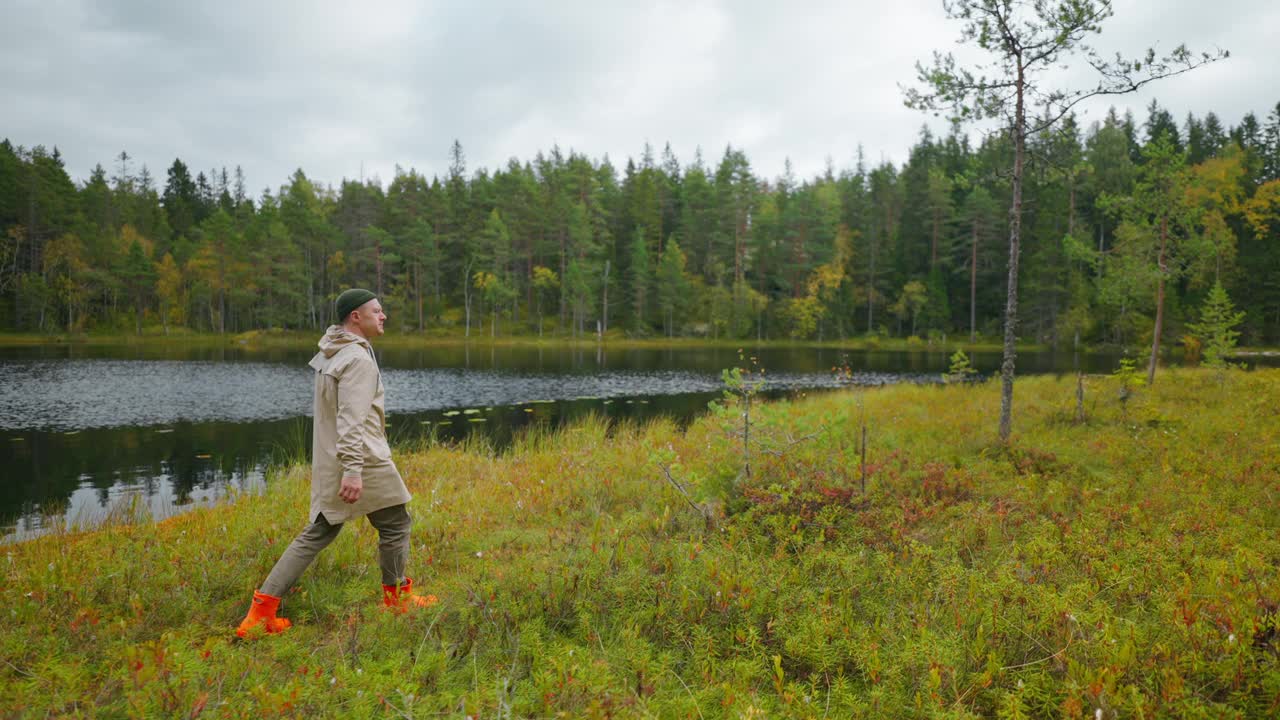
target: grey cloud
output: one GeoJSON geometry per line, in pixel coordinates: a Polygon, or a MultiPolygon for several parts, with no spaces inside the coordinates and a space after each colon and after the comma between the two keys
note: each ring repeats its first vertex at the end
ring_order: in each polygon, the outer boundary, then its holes
{"type": "MultiPolygon", "coordinates": [[[[525,160],[555,143],[622,164],[648,141],[658,150],[667,140],[686,164],[698,145],[713,164],[728,143],[744,148],[758,173],[774,178],[790,156],[800,178],[819,173],[829,155],[839,168],[850,165],[858,143],[865,147],[868,161],[903,161],[922,124],[943,131],[944,124],[903,107],[898,85],[914,81],[913,63],[937,49],[951,49],[960,27],[944,20],[936,0],[904,0],[896,4],[799,2],[539,3],[306,3],[38,2],[18,0],[0,31],[0,89],[8,100],[0,118],[0,133],[18,143],[59,145],[74,176],[81,178],[125,149],[160,179],[175,156],[198,170],[243,164],[253,189],[282,184],[296,167],[329,184],[363,171],[389,181],[395,165],[442,174],[453,138],[462,140],[471,167],[500,168],[513,155],[525,160]]],[[[1233,60],[1156,86],[1139,96],[1123,99],[1141,120],[1152,96],[1180,117],[1214,111],[1229,124],[1251,109],[1263,117],[1280,97],[1280,76],[1266,31],[1280,25],[1280,11],[1259,0],[1147,3],[1119,2],[1099,41],[1100,48],[1137,52],[1154,42],[1164,49],[1184,40],[1194,48],[1229,47],[1233,60]]],[[[1102,116],[1106,102],[1089,106],[1085,122],[1102,116]]]]}

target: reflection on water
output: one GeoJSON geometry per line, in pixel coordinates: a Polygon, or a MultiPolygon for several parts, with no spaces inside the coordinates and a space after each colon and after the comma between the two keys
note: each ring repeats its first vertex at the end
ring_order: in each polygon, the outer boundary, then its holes
{"type": "Polygon", "coordinates": [[[31,430],[0,432],[0,462],[6,468],[0,510],[4,534],[31,535],[49,529],[49,525],[68,527],[92,526],[112,515],[147,513],[156,519],[197,504],[213,502],[230,491],[260,489],[264,481],[265,464],[277,450],[270,444],[262,445],[261,438],[277,438],[281,446],[299,433],[305,417],[296,420],[249,424],[227,423],[183,423],[145,427],[92,428],[67,431],[31,430]]]}
{"type": "MultiPolygon", "coordinates": [[[[39,360],[6,362],[0,382],[0,430],[31,429],[73,430],[86,428],[146,426],[179,422],[246,422],[290,418],[311,412],[312,372],[307,366],[255,362],[223,363],[200,361],[39,360]]],[[[397,413],[480,405],[507,405],[530,400],[565,400],[636,396],[661,396],[714,391],[723,386],[719,377],[708,372],[648,369],[602,370],[589,374],[537,374],[454,368],[391,369],[382,369],[389,413],[397,413]]],[[[833,374],[770,372],[766,385],[775,390],[836,385],[833,374]]],[[[856,378],[859,384],[884,384],[901,375],[863,372],[856,378]]]]}
{"type": "MultiPolygon", "coordinates": [[[[306,366],[310,351],[177,345],[165,347],[50,346],[0,349],[0,536],[9,540],[40,533],[52,526],[92,525],[110,514],[148,513],[157,518],[237,492],[259,490],[272,457],[306,457],[310,447],[311,372],[306,366]]],[[[722,390],[720,371],[739,363],[737,351],[729,348],[603,350],[452,345],[448,347],[380,350],[393,444],[401,448],[429,436],[456,441],[475,434],[500,447],[530,423],[552,427],[590,414],[637,422],[662,414],[683,423],[699,414],[722,390]]],[[[861,385],[935,377],[947,367],[947,351],[873,351],[842,354],[839,350],[795,347],[753,350],[766,372],[772,395],[836,385],[831,369],[847,360],[861,385]]],[[[1108,372],[1116,366],[1116,357],[1022,353],[1019,372],[1108,372]]],[[[992,373],[999,365],[998,353],[976,353],[972,361],[981,372],[992,373]]]]}
{"type": "MultiPolygon", "coordinates": [[[[283,420],[187,423],[140,427],[101,428],[72,431],[33,430],[0,432],[0,461],[8,468],[21,468],[28,481],[4,482],[9,491],[0,499],[0,518],[4,518],[3,533],[10,540],[29,537],[56,527],[86,527],[114,515],[139,513],[158,518],[223,497],[229,492],[261,489],[269,464],[307,456],[310,448],[311,418],[297,417],[283,420]]],[[[532,401],[510,405],[469,405],[414,412],[388,413],[388,435],[398,452],[423,442],[459,442],[476,435],[500,450],[521,430],[536,425],[551,428],[593,415],[615,422],[639,422],[663,414],[683,424],[706,409],[709,402],[722,396],[720,392],[692,392],[667,395],[532,401]]],[[[789,391],[775,390],[765,394],[777,397],[789,391]]]]}

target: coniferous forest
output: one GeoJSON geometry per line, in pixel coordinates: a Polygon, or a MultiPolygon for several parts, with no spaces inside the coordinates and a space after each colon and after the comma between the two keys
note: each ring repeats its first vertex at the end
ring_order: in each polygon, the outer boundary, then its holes
{"type": "MultiPolygon", "coordinates": [[[[332,320],[332,300],[344,287],[363,286],[380,293],[394,331],[473,336],[688,336],[714,338],[835,340],[855,336],[996,338],[1003,322],[1009,217],[1008,134],[936,136],[923,128],[905,164],[854,162],[810,178],[762,177],[739,148],[681,163],[669,145],[659,151],[649,145],[623,163],[554,148],[494,169],[469,167],[463,146],[455,140],[444,176],[399,168],[388,184],[377,178],[322,184],[299,169],[281,187],[252,191],[240,168],[199,170],[176,158],[160,178],[122,152],[83,181],[72,180],[56,147],[0,145],[0,330],[38,333],[233,333],[256,329],[321,329],[332,320]]],[[[1212,113],[1178,119],[1154,101],[1141,119],[1114,111],[1086,126],[1073,116],[1029,140],[1023,199],[1020,339],[1060,347],[1150,343],[1160,278],[1164,280],[1165,343],[1189,342],[1216,285],[1243,316],[1240,341],[1251,346],[1280,344],[1280,103],[1260,120],[1251,112],[1232,125],[1212,113]]]]}

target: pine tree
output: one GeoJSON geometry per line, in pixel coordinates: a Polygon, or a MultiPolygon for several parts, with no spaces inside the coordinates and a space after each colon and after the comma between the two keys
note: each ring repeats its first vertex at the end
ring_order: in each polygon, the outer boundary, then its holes
{"type": "Polygon", "coordinates": [[[1267,181],[1280,179],[1280,102],[1275,107],[1268,116],[1266,125],[1263,130],[1262,137],[1262,180],[1267,181]]]}
{"type": "Polygon", "coordinates": [[[676,313],[682,308],[689,289],[689,282],[685,271],[686,265],[686,258],[674,236],[667,240],[660,261],[656,281],[657,298],[659,307],[663,314],[664,329],[668,338],[674,335],[676,313]]]}
{"type": "Polygon", "coordinates": [[[865,233],[866,243],[862,256],[867,269],[865,288],[867,308],[867,333],[872,335],[876,330],[874,309],[887,293],[882,292],[882,287],[887,284],[877,272],[883,265],[884,259],[892,255],[902,212],[901,186],[897,172],[892,164],[883,163],[869,174],[871,201],[875,209],[872,213],[865,233]]]}
{"type": "Polygon", "coordinates": [[[976,375],[977,370],[973,368],[967,355],[962,349],[958,349],[949,357],[949,367],[948,372],[943,375],[943,382],[948,383],[960,383],[969,381],[976,375]]]}
{"type": "Polygon", "coordinates": [[[638,334],[648,334],[648,327],[646,321],[651,278],[650,259],[644,227],[636,226],[631,244],[629,276],[631,290],[632,330],[638,334]]]}
{"type": "Polygon", "coordinates": [[[1182,152],[1184,147],[1176,122],[1170,112],[1159,105],[1157,100],[1153,99],[1148,107],[1148,118],[1145,124],[1146,138],[1146,144],[1152,144],[1163,136],[1175,151],[1182,152]]]}
{"type": "Polygon", "coordinates": [[[441,259],[441,254],[437,236],[428,221],[418,218],[413,221],[400,241],[406,260],[415,302],[417,328],[420,332],[425,327],[425,300],[426,290],[423,278],[434,278],[441,259]]]}
{"type": "Polygon", "coordinates": [[[133,303],[135,312],[135,333],[141,335],[143,318],[148,298],[153,292],[155,277],[155,269],[143,249],[141,241],[135,237],[130,245],[119,274],[133,303]]]}
{"type": "Polygon", "coordinates": [[[162,198],[169,225],[176,235],[189,237],[191,229],[196,223],[197,204],[196,187],[185,164],[179,159],[175,159],[168,171],[166,186],[162,198]]]}
{"type": "Polygon", "coordinates": [[[1226,358],[1235,347],[1240,334],[1235,328],[1243,321],[1245,313],[1236,311],[1227,293],[1220,283],[1215,283],[1201,309],[1201,319],[1199,323],[1190,324],[1189,329],[1203,342],[1205,366],[1221,370],[1227,367],[1226,358]]]}
{"type": "Polygon", "coordinates": [[[714,190],[710,181],[699,150],[693,163],[686,168],[682,185],[683,201],[681,208],[681,236],[685,241],[684,246],[688,253],[691,272],[702,277],[708,283],[716,282],[713,269],[716,214],[714,190]]]}
{"type": "Polygon", "coordinates": [[[995,202],[990,193],[985,187],[977,186],[967,195],[962,213],[965,231],[956,245],[962,248],[969,281],[968,301],[970,342],[976,342],[977,334],[977,315],[980,258],[984,250],[996,233],[997,220],[995,202]]]}
{"type": "Polygon", "coordinates": [[[575,337],[584,332],[585,319],[591,308],[592,301],[594,296],[589,275],[583,261],[575,257],[569,261],[563,285],[564,296],[572,314],[572,333],[575,337]]]}
{"type": "Polygon", "coordinates": [[[1223,127],[1221,122],[1215,113],[1209,112],[1205,115],[1204,126],[1204,150],[1208,156],[1213,156],[1227,143],[1227,135],[1223,127]]]}
{"type": "Polygon", "coordinates": [[[1103,0],[955,0],[944,5],[949,17],[963,21],[962,37],[993,56],[992,66],[979,66],[978,72],[989,69],[998,73],[989,78],[957,66],[953,56],[935,53],[933,67],[917,66],[922,89],[907,90],[907,106],[929,111],[950,110],[957,121],[992,118],[1007,122],[1014,143],[1007,294],[999,435],[1006,442],[1010,434],[1017,331],[1018,266],[1021,234],[1023,179],[1027,138],[1048,129],[1078,103],[1090,97],[1129,93],[1156,79],[1182,73],[1217,58],[1206,55],[1195,57],[1182,45],[1167,57],[1157,59],[1153,50],[1143,59],[1106,61],[1084,43],[1089,35],[1101,32],[1101,22],[1111,15],[1110,3],[1103,0]],[[1043,70],[1054,67],[1076,52],[1085,52],[1097,74],[1097,86],[1071,91],[1053,90],[1040,86],[1037,77],[1043,70]],[[1028,124],[1027,101],[1045,104],[1045,118],[1028,124]]]}
{"type": "Polygon", "coordinates": [[[539,265],[534,267],[531,284],[535,295],[536,310],[538,315],[538,323],[539,337],[542,337],[544,316],[543,312],[544,304],[547,300],[558,295],[560,285],[558,276],[552,269],[539,265]]]}
{"type": "Polygon", "coordinates": [[[1168,135],[1160,134],[1143,152],[1144,163],[1139,168],[1138,179],[1131,197],[1105,197],[1102,205],[1117,212],[1123,221],[1117,232],[1117,258],[1111,282],[1134,288],[1154,289],[1154,322],[1151,351],[1148,364],[1147,385],[1154,382],[1164,326],[1167,284],[1185,274],[1186,269],[1195,259],[1199,249],[1194,243],[1194,215],[1187,203],[1188,175],[1185,164],[1185,155],[1175,149],[1168,135]]]}

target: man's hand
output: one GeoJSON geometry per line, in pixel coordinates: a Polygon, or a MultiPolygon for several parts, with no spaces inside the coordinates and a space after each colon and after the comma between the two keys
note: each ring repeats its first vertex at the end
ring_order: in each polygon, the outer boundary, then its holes
{"type": "Polygon", "coordinates": [[[348,504],[357,502],[362,492],[362,476],[354,476],[344,475],[342,479],[338,494],[341,499],[348,504]]]}

